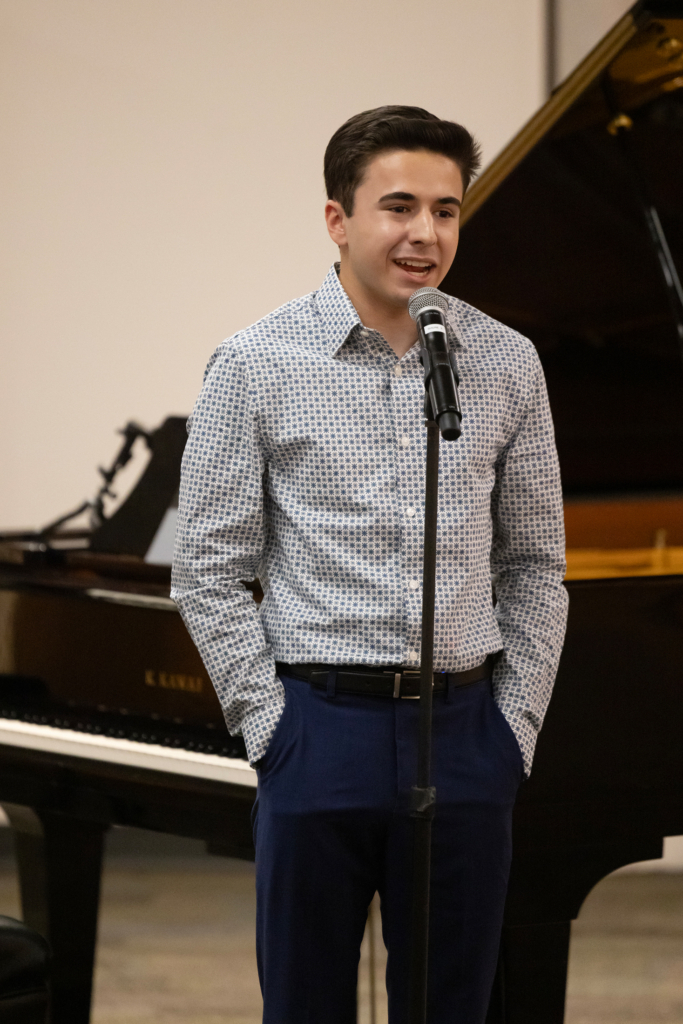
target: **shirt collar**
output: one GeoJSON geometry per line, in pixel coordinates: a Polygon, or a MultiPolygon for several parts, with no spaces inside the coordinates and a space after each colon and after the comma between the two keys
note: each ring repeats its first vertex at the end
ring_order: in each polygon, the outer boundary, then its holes
{"type": "Polygon", "coordinates": [[[361,324],[359,316],[343,287],[339,279],[336,263],[330,269],[321,287],[315,294],[315,302],[324,324],[325,328],[327,352],[333,358],[353,329],[361,324]]]}
{"type": "MultiPolygon", "coordinates": [[[[315,302],[325,326],[326,346],[329,355],[333,358],[355,328],[361,328],[363,325],[356,310],[342,285],[338,275],[339,264],[334,262],[325,278],[321,287],[315,294],[315,302]]],[[[456,325],[457,321],[456,300],[450,299],[447,317],[451,327],[449,342],[457,348],[463,346],[456,325]]],[[[419,354],[417,347],[408,351],[415,354],[419,354]]]]}

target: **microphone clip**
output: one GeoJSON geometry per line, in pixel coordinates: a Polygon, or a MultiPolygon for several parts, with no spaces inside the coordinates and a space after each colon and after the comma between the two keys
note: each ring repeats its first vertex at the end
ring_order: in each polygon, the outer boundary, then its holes
{"type": "Polygon", "coordinates": [[[424,369],[424,383],[425,387],[424,406],[424,412],[425,424],[434,421],[435,417],[430,396],[431,390],[430,386],[434,373],[438,372],[437,367],[450,366],[455,384],[454,403],[455,407],[451,409],[462,421],[462,412],[459,400],[458,388],[460,380],[455,352],[449,349],[448,352],[431,352],[426,346],[422,346],[419,357],[424,369]]]}

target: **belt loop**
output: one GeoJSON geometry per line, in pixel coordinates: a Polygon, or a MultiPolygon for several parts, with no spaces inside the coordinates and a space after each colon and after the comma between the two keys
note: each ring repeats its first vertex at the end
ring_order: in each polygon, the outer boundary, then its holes
{"type": "Polygon", "coordinates": [[[337,667],[330,667],[327,675],[326,694],[328,699],[333,699],[336,695],[336,691],[337,667]]]}
{"type": "Polygon", "coordinates": [[[446,680],[445,703],[451,703],[452,689],[452,677],[450,671],[445,673],[446,680]]]}

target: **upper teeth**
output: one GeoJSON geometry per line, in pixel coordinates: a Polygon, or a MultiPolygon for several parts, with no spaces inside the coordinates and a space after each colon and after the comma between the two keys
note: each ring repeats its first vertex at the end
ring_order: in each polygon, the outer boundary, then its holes
{"type": "Polygon", "coordinates": [[[428,263],[422,263],[417,261],[411,260],[398,260],[398,262],[404,265],[412,266],[417,267],[423,269],[431,265],[428,263]]]}

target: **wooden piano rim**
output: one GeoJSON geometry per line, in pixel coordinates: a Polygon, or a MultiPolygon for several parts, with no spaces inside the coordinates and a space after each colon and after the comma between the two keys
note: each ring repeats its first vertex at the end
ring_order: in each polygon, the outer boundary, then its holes
{"type": "Polygon", "coordinates": [[[566,552],[567,564],[566,580],[596,579],[672,575],[683,575],[683,546],[662,546],[643,548],[622,548],[618,549],[598,548],[568,548],[566,552]]]}

